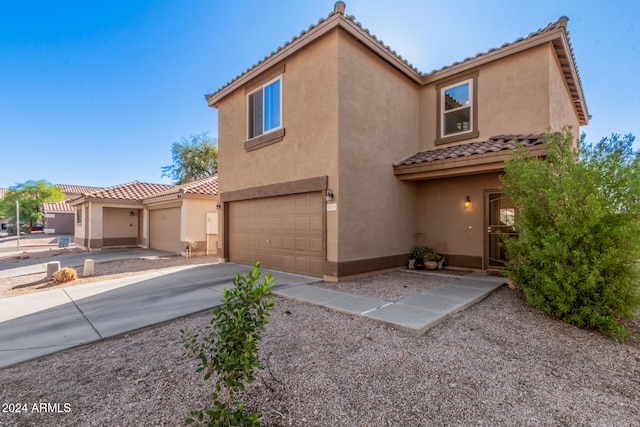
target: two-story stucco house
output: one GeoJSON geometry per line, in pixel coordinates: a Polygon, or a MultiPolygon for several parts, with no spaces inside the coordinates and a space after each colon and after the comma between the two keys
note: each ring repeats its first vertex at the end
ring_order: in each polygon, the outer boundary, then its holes
{"type": "Polygon", "coordinates": [[[221,206],[218,257],[243,264],[259,260],[263,266],[335,280],[345,276],[405,265],[413,248],[421,243],[446,256],[448,265],[473,268],[500,267],[502,256],[495,231],[510,224],[515,207],[501,195],[499,177],[516,139],[536,154],[544,155],[546,148],[541,139],[548,130],[557,131],[569,124],[576,133],[589,117],[567,32],[565,17],[526,37],[430,73],[419,72],[345,13],[345,3],[337,2],[332,13],[206,98],[209,106],[219,109],[219,185],[221,206]]]}

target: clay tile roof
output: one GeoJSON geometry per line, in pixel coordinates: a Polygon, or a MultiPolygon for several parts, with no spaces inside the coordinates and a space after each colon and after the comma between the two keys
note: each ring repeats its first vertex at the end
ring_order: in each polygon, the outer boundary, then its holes
{"type": "Polygon", "coordinates": [[[190,194],[213,195],[218,195],[218,176],[215,175],[210,176],[172,187],[166,190],[161,191],[151,196],[152,197],[157,197],[175,194],[190,194]]]}
{"type": "Polygon", "coordinates": [[[84,194],[93,192],[101,189],[102,187],[81,186],[77,185],[56,184],[55,186],[61,189],[64,193],[69,194],[84,194]]]}
{"type": "Polygon", "coordinates": [[[516,145],[531,146],[543,143],[547,134],[519,134],[517,135],[500,135],[492,137],[487,141],[482,141],[431,150],[418,153],[406,159],[396,163],[393,165],[396,167],[455,158],[513,149],[516,145]]]}
{"type": "Polygon", "coordinates": [[[134,181],[129,183],[109,187],[88,193],[83,193],[84,198],[109,199],[139,201],[154,196],[161,191],[165,191],[174,187],[173,185],[147,183],[134,181]]]}
{"type": "Polygon", "coordinates": [[[53,202],[43,202],[43,212],[58,212],[63,213],[74,212],[73,208],[69,204],[66,200],[65,201],[53,202]]]}
{"type": "Polygon", "coordinates": [[[524,37],[521,37],[512,42],[504,44],[497,48],[492,48],[484,52],[480,52],[472,57],[468,57],[461,61],[458,61],[446,66],[444,66],[438,69],[435,69],[428,73],[424,73],[423,75],[430,75],[444,70],[460,64],[488,54],[498,50],[504,48],[523,42],[542,34],[561,28],[566,28],[568,20],[567,16],[562,16],[557,20],[548,24],[548,25],[524,37]]]}

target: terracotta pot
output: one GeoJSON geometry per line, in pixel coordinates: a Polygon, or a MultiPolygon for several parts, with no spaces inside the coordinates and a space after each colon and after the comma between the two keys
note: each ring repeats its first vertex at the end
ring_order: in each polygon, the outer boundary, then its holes
{"type": "Polygon", "coordinates": [[[425,268],[429,270],[433,270],[437,269],[438,265],[438,262],[436,261],[426,261],[425,264],[425,268]]]}

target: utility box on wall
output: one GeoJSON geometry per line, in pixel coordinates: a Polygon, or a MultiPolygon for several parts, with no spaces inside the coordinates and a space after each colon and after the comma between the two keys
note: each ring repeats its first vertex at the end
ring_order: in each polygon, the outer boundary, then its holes
{"type": "Polygon", "coordinates": [[[206,215],[206,233],[207,235],[212,234],[218,234],[218,213],[216,212],[207,212],[206,215]]]}

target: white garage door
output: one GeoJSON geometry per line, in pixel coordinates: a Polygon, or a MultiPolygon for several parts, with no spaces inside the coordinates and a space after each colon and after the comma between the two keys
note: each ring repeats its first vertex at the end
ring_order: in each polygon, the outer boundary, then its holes
{"type": "Polygon", "coordinates": [[[180,220],[181,208],[168,208],[168,209],[149,210],[150,232],[149,230],[150,247],[154,249],[164,250],[174,252],[181,252],[183,249],[180,240],[180,220]]]}
{"type": "Polygon", "coordinates": [[[229,261],[246,264],[252,264],[254,260],[259,261],[263,267],[312,276],[322,277],[324,264],[323,215],[323,202],[322,193],[316,192],[232,202],[229,207],[229,261]]]}

